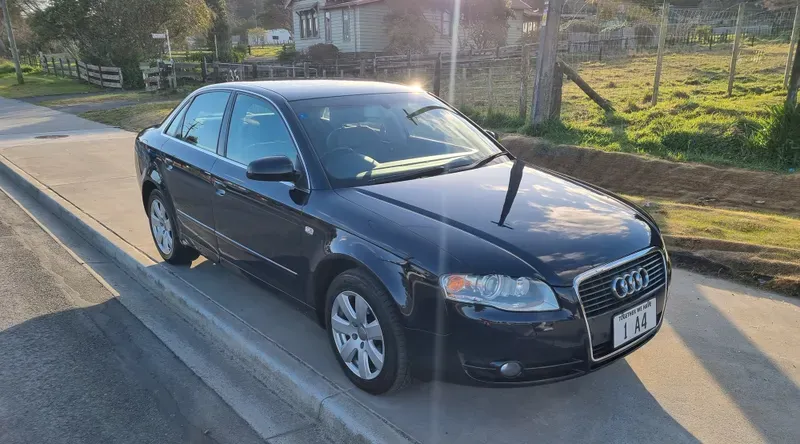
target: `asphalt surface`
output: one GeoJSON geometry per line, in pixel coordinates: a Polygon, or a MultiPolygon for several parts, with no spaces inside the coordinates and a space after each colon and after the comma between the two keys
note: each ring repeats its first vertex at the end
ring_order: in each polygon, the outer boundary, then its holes
{"type": "Polygon", "coordinates": [[[252,443],[263,442],[242,419],[238,416],[137,319],[113,297],[111,292],[46,233],[4,194],[0,191],[0,443],[68,443],[252,443]]]}

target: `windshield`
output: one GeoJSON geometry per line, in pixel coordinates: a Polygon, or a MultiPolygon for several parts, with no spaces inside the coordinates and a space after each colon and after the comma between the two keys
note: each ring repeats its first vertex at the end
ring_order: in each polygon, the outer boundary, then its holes
{"type": "Polygon", "coordinates": [[[291,104],[308,134],[332,185],[337,188],[408,179],[433,168],[440,172],[475,163],[501,151],[486,134],[430,95],[421,93],[407,93],[364,95],[296,101],[291,104]]]}

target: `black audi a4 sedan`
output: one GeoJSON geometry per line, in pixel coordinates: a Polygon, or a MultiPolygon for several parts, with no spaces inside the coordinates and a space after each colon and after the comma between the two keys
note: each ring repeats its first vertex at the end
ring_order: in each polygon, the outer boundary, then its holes
{"type": "Polygon", "coordinates": [[[663,320],[672,270],[658,227],[647,213],[621,197],[575,179],[519,161],[488,132],[436,97],[406,86],[373,82],[300,80],[219,84],[202,88],[190,95],[158,126],[141,131],[134,146],[142,199],[159,253],[170,264],[187,264],[201,255],[215,262],[227,264],[314,309],[344,372],[359,388],[375,394],[396,390],[409,381],[413,372],[423,378],[442,377],[460,382],[507,386],[556,381],[582,375],[623,357],[655,336],[663,320]]]}

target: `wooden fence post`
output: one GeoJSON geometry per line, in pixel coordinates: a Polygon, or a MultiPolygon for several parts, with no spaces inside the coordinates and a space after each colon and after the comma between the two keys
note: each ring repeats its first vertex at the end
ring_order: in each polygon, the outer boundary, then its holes
{"type": "Polygon", "coordinates": [[[435,62],[434,71],[433,90],[433,94],[438,97],[440,97],[441,89],[442,65],[442,54],[440,51],[437,58],[435,62]]]}
{"type": "Polygon", "coordinates": [[[364,78],[366,75],[366,60],[362,59],[360,62],[359,71],[359,76],[360,78],[364,78]]]}
{"type": "Polygon", "coordinates": [[[215,83],[219,83],[220,81],[220,71],[219,62],[214,60],[213,65],[213,82],[215,83]]]}
{"type": "Polygon", "coordinates": [[[522,45],[521,59],[520,87],[519,104],[519,117],[524,120],[527,118],[528,98],[528,86],[530,67],[530,58],[529,51],[530,47],[524,44],[522,45]]]}
{"type": "Polygon", "coordinates": [[[68,57],[67,59],[67,63],[69,75],[70,79],[71,78],[73,77],[72,66],[70,61],[68,57]]]}
{"type": "Polygon", "coordinates": [[[202,83],[206,83],[208,79],[208,72],[207,61],[205,57],[203,57],[202,60],[200,68],[201,68],[201,73],[202,83]]]}
{"type": "Polygon", "coordinates": [[[62,77],[66,77],[65,75],[65,71],[63,61],[63,59],[59,58],[59,64],[61,71],[61,75],[62,77]]]}
{"type": "Polygon", "coordinates": [[[274,69],[271,65],[269,68],[269,78],[272,79],[274,78],[274,69]]]}
{"type": "Polygon", "coordinates": [[[256,63],[252,63],[253,77],[254,81],[256,79],[258,79],[258,64],[256,63]]]}
{"type": "Polygon", "coordinates": [[[54,57],[51,57],[51,62],[53,70],[53,74],[56,76],[58,76],[58,73],[56,68],[55,59],[54,57]]]}
{"type": "Polygon", "coordinates": [[[663,61],[663,56],[666,40],[666,36],[668,32],[668,22],[670,5],[665,1],[663,5],[662,14],[662,18],[660,26],[658,46],[658,51],[653,91],[650,105],[654,106],[658,103],[658,98],[663,61]]]}
{"type": "Polygon", "coordinates": [[[745,8],[745,4],[740,2],[736,24],[736,30],[735,37],[730,65],[728,85],[727,93],[727,97],[731,97],[733,88],[736,69],[740,49],[742,34],[742,25],[745,8]]]}
{"type": "Polygon", "coordinates": [[[561,11],[564,4],[563,0],[550,0],[547,12],[547,18],[540,33],[539,52],[536,61],[536,74],[534,82],[534,90],[529,119],[532,124],[537,125],[553,118],[550,114],[552,107],[553,84],[556,67],[558,47],[558,39],[561,17],[561,11]]]}
{"type": "Polygon", "coordinates": [[[558,63],[557,63],[554,74],[553,91],[553,99],[551,103],[551,108],[550,115],[555,118],[559,118],[561,111],[562,100],[563,80],[564,74],[558,63]]]}
{"type": "Polygon", "coordinates": [[[99,73],[100,85],[102,89],[104,86],[102,70],[102,66],[100,65],[98,65],[98,71],[99,73]]]}
{"type": "Polygon", "coordinates": [[[308,79],[310,77],[309,70],[309,64],[306,60],[306,62],[303,62],[303,68],[304,78],[308,79]]]}
{"type": "Polygon", "coordinates": [[[493,89],[493,68],[490,66],[488,69],[488,108],[487,115],[492,113],[493,109],[494,98],[493,89]]]}
{"type": "Polygon", "coordinates": [[[373,68],[373,75],[375,80],[378,80],[378,57],[376,52],[373,57],[373,65],[372,70],[373,68]]]}
{"type": "Polygon", "coordinates": [[[120,88],[121,90],[123,86],[123,73],[121,68],[118,68],[118,72],[120,88]]]}
{"type": "Polygon", "coordinates": [[[789,48],[786,65],[784,83],[784,88],[788,87],[791,72],[793,57],[794,49],[795,45],[800,44],[798,41],[798,37],[800,37],[800,5],[796,9],[794,18],[792,34],[791,33],[789,48]]]}

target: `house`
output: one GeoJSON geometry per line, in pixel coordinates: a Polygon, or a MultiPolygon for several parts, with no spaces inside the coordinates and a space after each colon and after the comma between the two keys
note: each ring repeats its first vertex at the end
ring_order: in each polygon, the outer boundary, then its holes
{"type": "Polygon", "coordinates": [[[254,28],[249,30],[248,31],[248,45],[255,46],[259,46],[289,43],[292,41],[292,36],[289,30],[281,28],[279,29],[275,29],[265,30],[261,28],[254,28]]]}
{"type": "MultiPolygon", "coordinates": [[[[342,53],[379,53],[385,51],[389,43],[389,39],[385,29],[384,17],[389,13],[389,7],[384,0],[287,0],[286,7],[292,9],[295,43],[298,51],[305,51],[311,46],[322,43],[333,43],[342,53]]],[[[508,20],[508,29],[506,44],[517,44],[525,34],[535,32],[542,17],[544,0],[509,0],[509,7],[512,12],[508,20]]],[[[449,52],[452,46],[452,11],[432,8],[425,13],[425,17],[435,30],[435,35],[428,48],[432,52],[449,52]]],[[[466,29],[462,28],[459,33],[462,49],[467,48],[466,29]]]]}

